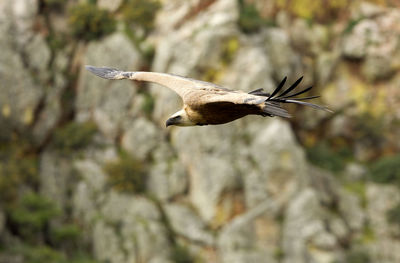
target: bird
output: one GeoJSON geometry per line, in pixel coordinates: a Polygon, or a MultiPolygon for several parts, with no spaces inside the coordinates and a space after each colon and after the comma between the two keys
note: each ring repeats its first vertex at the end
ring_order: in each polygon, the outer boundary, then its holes
{"type": "Polygon", "coordinates": [[[287,78],[285,76],[272,93],[267,93],[261,88],[248,92],[234,90],[228,89],[212,83],[194,79],[166,73],[139,71],[122,71],[118,69],[107,67],[97,67],[86,65],[86,69],[90,72],[102,78],[112,80],[119,80],[126,79],[139,81],[152,82],[171,89],[179,95],[183,101],[183,108],[170,116],[165,123],[166,127],[171,126],[197,126],[225,124],[248,115],[256,115],[272,117],[277,116],[285,118],[292,118],[286,109],[282,108],[282,104],[287,103],[292,103],[312,107],[316,109],[332,112],[328,107],[303,101],[320,97],[318,96],[313,96],[298,98],[297,96],[309,91],[312,87],[290,94],[299,84],[304,77],[299,77],[289,88],[282,90],[287,78]]]}

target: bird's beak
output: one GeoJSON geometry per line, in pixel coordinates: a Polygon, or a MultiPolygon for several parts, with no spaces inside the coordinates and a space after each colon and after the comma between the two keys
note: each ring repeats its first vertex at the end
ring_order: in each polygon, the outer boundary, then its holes
{"type": "Polygon", "coordinates": [[[171,119],[167,119],[166,123],[166,127],[171,126],[169,125],[174,125],[174,123],[173,119],[169,118],[171,119]]]}

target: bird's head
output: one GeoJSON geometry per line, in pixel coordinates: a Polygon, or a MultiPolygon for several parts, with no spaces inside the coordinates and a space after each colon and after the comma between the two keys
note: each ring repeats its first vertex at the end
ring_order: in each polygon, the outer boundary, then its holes
{"type": "Polygon", "coordinates": [[[182,109],[171,116],[166,122],[166,127],[173,125],[178,126],[192,126],[197,125],[191,121],[188,116],[186,111],[183,109],[182,109]]]}

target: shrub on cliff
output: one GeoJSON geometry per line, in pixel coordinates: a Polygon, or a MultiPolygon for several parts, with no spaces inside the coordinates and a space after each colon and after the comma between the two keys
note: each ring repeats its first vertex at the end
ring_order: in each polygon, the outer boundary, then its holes
{"type": "Polygon", "coordinates": [[[71,28],[71,32],[75,38],[87,41],[98,39],[115,31],[116,27],[116,21],[110,12],[106,10],[98,8],[95,4],[83,3],[84,4],[79,4],[73,7],[69,10],[69,14],[68,21],[71,28]]]}

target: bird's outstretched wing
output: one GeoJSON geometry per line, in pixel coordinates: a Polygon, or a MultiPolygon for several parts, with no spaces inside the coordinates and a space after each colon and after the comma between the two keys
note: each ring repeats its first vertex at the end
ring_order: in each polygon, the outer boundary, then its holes
{"type": "Polygon", "coordinates": [[[214,84],[180,76],[171,74],[164,73],[150,72],[144,72],[140,71],[132,72],[122,71],[114,68],[104,67],[96,67],[87,65],[86,69],[92,73],[102,78],[113,80],[129,79],[131,80],[144,81],[156,83],[169,88],[174,91],[183,98],[189,94],[198,91],[225,90],[227,90],[214,84]]]}

